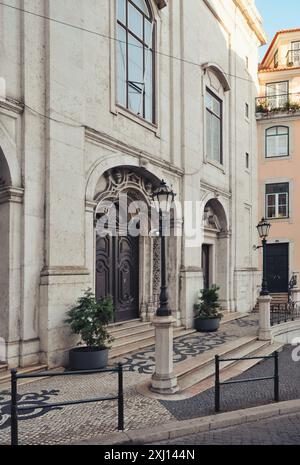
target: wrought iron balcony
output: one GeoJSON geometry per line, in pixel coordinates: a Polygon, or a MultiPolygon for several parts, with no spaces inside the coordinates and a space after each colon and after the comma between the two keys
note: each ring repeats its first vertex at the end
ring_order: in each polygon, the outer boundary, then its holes
{"type": "Polygon", "coordinates": [[[300,49],[298,50],[290,50],[287,52],[286,59],[286,66],[289,67],[300,67],[300,49]]]}
{"type": "Polygon", "coordinates": [[[284,94],[268,96],[260,97],[256,98],[256,111],[257,115],[262,116],[273,116],[277,114],[285,113],[292,114],[300,112],[300,93],[292,93],[288,94],[284,94]]]}

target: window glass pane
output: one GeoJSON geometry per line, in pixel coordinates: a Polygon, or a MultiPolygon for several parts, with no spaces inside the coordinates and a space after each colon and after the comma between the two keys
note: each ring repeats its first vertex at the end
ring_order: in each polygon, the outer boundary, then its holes
{"type": "Polygon", "coordinates": [[[267,202],[268,206],[275,206],[276,204],[276,196],[274,195],[268,195],[267,198],[267,202]]]}
{"type": "Polygon", "coordinates": [[[286,217],[288,216],[287,211],[287,206],[279,206],[278,211],[278,217],[286,217]]]}
{"type": "Polygon", "coordinates": [[[120,26],[118,26],[117,35],[118,39],[117,46],[117,100],[119,104],[126,106],[126,33],[124,29],[120,26]]]}
{"type": "Polygon", "coordinates": [[[128,80],[133,83],[141,89],[142,89],[143,79],[144,78],[143,73],[143,48],[140,43],[140,42],[135,39],[129,34],[128,58],[128,80]]]}
{"type": "Polygon", "coordinates": [[[153,121],[153,70],[153,66],[152,59],[153,61],[153,56],[151,51],[147,51],[145,61],[146,59],[145,67],[146,65],[146,69],[145,92],[145,118],[150,121],[153,121]]]}
{"type": "Polygon", "coordinates": [[[142,39],[143,39],[143,15],[135,8],[129,3],[128,4],[128,26],[130,30],[131,31],[136,35],[142,39]]]}
{"type": "Polygon", "coordinates": [[[150,13],[147,6],[145,1],[143,0],[133,0],[133,3],[148,16],[149,16],[150,13]]]}
{"type": "Polygon", "coordinates": [[[281,136],[276,136],[277,146],[276,148],[277,152],[276,151],[277,156],[287,156],[288,154],[288,137],[285,135],[281,136]]]}
{"type": "Polygon", "coordinates": [[[209,109],[218,116],[221,117],[221,102],[216,98],[209,92],[206,92],[206,107],[209,109]]]}
{"type": "Polygon", "coordinates": [[[126,0],[117,0],[117,16],[118,20],[122,22],[122,23],[126,25],[126,0]]]}
{"type": "Polygon", "coordinates": [[[207,110],[206,113],[206,147],[207,157],[208,159],[212,159],[212,135],[211,120],[212,116],[207,110]]]}
{"type": "Polygon", "coordinates": [[[212,133],[213,153],[213,159],[218,162],[220,163],[221,161],[220,152],[221,154],[221,134],[220,121],[217,117],[213,116],[212,117],[212,133]]]}
{"type": "Polygon", "coordinates": [[[268,207],[267,210],[267,217],[270,218],[275,218],[276,216],[276,212],[275,207],[268,207]]]}
{"type": "Polygon", "coordinates": [[[282,206],[287,204],[287,194],[279,194],[278,197],[279,206],[282,206]]]}
{"type": "Polygon", "coordinates": [[[267,129],[266,134],[268,135],[266,136],[276,135],[277,133],[277,129],[278,128],[275,127],[267,129]]]}
{"type": "Polygon", "coordinates": [[[145,20],[145,35],[144,39],[146,44],[150,47],[153,47],[153,28],[152,23],[151,23],[147,20],[145,20]]]}
{"type": "Polygon", "coordinates": [[[269,194],[284,193],[288,193],[289,191],[289,184],[287,183],[276,183],[272,184],[267,184],[266,187],[266,193],[269,194]]]}
{"type": "Polygon", "coordinates": [[[221,105],[220,103],[217,99],[213,98],[213,110],[216,115],[220,117],[221,115],[221,105]]]}
{"type": "Polygon", "coordinates": [[[143,97],[142,93],[143,87],[143,49],[138,41],[129,34],[128,61],[128,106],[134,113],[143,115],[143,97]]]}
{"type": "Polygon", "coordinates": [[[288,133],[288,129],[287,127],[279,126],[277,128],[277,133],[280,134],[286,134],[288,133]]]}

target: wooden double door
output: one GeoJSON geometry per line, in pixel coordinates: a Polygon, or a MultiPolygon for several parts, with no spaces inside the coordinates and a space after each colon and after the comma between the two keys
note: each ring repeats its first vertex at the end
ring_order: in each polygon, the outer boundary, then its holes
{"type": "Polygon", "coordinates": [[[280,243],[276,244],[268,244],[266,257],[267,261],[267,279],[268,289],[270,293],[275,293],[288,292],[289,274],[289,244],[285,243],[280,243]]]}
{"type": "Polygon", "coordinates": [[[115,321],[120,322],[137,318],[139,317],[139,237],[133,237],[129,236],[124,237],[120,236],[112,237],[108,236],[104,237],[97,237],[96,250],[96,296],[98,300],[109,295],[113,297],[115,312],[115,321]]]}

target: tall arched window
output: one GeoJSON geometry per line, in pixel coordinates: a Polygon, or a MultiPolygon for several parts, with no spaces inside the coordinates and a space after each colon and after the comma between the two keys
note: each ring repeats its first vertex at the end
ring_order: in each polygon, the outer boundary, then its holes
{"type": "Polygon", "coordinates": [[[285,126],[274,126],[266,130],[266,158],[277,157],[283,157],[289,155],[289,128],[285,126]]]}
{"type": "Polygon", "coordinates": [[[117,102],[137,115],[153,123],[155,122],[155,111],[154,104],[155,100],[154,89],[154,60],[155,38],[155,22],[148,1],[144,0],[117,0],[117,102]]]}

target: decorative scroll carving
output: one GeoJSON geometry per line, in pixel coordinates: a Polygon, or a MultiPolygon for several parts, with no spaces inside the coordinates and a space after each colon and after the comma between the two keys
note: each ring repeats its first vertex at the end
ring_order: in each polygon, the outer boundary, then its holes
{"type": "Polygon", "coordinates": [[[153,296],[158,296],[160,292],[160,282],[161,284],[160,275],[160,239],[158,238],[154,238],[153,243],[153,296]]]}
{"type": "Polygon", "coordinates": [[[156,0],[157,5],[159,9],[161,9],[167,6],[167,0],[156,0]]]}
{"type": "Polygon", "coordinates": [[[130,193],[131,200],[145,200],[150,206],[151,199],[151,195],[155,187],[150,180],[129,169],[123,168],[119,168],[110,170],[105,173],[105,188],[96,196],[95,200],[98,203],[102,202],[106,200],[113,201],[117,199],[120,193],[130,193]]]}
{"type": "Polygon", "coordinates": [[[203,224],[205,229],[209,229],[216,230],[220,233],[222,229],[218,218],[217,216],[211,207],[206,207],[204,211],[203,220],[203,224]]]}

